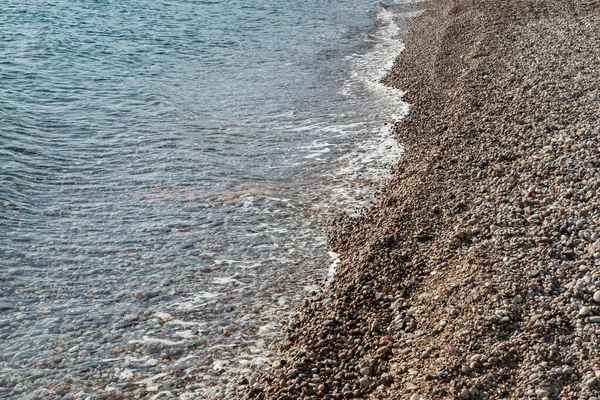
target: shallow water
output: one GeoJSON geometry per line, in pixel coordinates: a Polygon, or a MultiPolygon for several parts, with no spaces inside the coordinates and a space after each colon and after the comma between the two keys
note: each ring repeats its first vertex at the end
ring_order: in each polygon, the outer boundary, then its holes
{"type": "Polygon", "coordinates": [[[220,395],[239,371],[268,364],[267,340],[277,332],[277,321],[310,292],[322,287],[330,261],[320,223],[337,211],[355,212],[366,202],[402,150],[389,136],[389,124],[407,112],[398,92],[377,83],[401,49],[402,20],[408,15],[392,4],[352,0],[342,3],[307,0],[290,3],[262,0],[256,2],[171,0],[38,1],[6,0],[0,7],[0,324],[0,397],[20,399],[62,395],[96,398],[115,396],[202,398],[220,395]]]}

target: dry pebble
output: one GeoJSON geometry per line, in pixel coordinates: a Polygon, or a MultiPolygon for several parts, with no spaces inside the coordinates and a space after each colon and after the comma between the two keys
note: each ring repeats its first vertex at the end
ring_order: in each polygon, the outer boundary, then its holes
{"type": "Polygon", "coordinates": [[[591,399],[600,397],[600,305],[600,244],[597,239],[600,228],[600,89],[598,82],[600,51],[600,5],[596,0],[525,0],[499,1],[439,0],[424,4],[425,12],[414,20],[404,51],[384,81],[404,91],[413,111],[394,129],[407,151],[396,167],[392,181],[382,190],[378,202],[358,217],[341,216],[331,222],[330,243],[342,260],[329,287],[286,322],[282,351],[289,364],[259,375],[260,389],[239,388],[238,397],[252,399],[453,399],[591,399]]]}

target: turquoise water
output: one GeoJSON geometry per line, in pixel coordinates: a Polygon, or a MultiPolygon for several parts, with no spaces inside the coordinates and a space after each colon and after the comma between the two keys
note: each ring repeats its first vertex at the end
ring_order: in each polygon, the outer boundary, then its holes
{"type": "Polygon", "coordinates": [[[268,339],[277,333],[277,322],[304,296],[324,284],[329,262],[320,222],[340,210],[357,211],[401,151],[384,126],[407,111],[398,93],[376,83],[401,49],[402,17],[397,5],[366,1],[222,1],[126,0],[40,1],[4,0],[0,8],[0,398],[101,398],[124,397],[187,398],[227,396],[237,373],[268,364],[268,339]]]}

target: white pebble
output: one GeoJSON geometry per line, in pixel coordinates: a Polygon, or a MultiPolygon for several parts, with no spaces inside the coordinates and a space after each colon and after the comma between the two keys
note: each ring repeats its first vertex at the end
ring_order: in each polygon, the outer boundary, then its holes
{"type": "Polygon", "coordinates": [[[579,311],[579,315],[581,316],[585,316],[589,314],[590,312],[589,308],[584,306],[585,307],[581,307],[581,309],[579,311]]]}

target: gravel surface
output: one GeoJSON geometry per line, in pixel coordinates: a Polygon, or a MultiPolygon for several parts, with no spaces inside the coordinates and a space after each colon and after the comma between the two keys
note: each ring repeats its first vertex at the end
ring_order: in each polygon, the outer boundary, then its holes
{"type": "Polygon", "coordinates": [[[407,92],[406,98],[414,108],[395,130],[407,151],[376,205],[355,218],[341,217],[332,223],[331,244],[342,260],[331,286],[318,299],[307,301],[282,333],[280,358],[259,378],[243,378],[237,386],[239,398],[278,399],[358,398],[381,399],[596,399],[600,394],[600,205],[598,199],[600,192],[600,2],[589,0],[521,0],[499,1],[440,0],[422,5],[427,11],[413,22],[406,49],[384,81],[407,92]]]}

